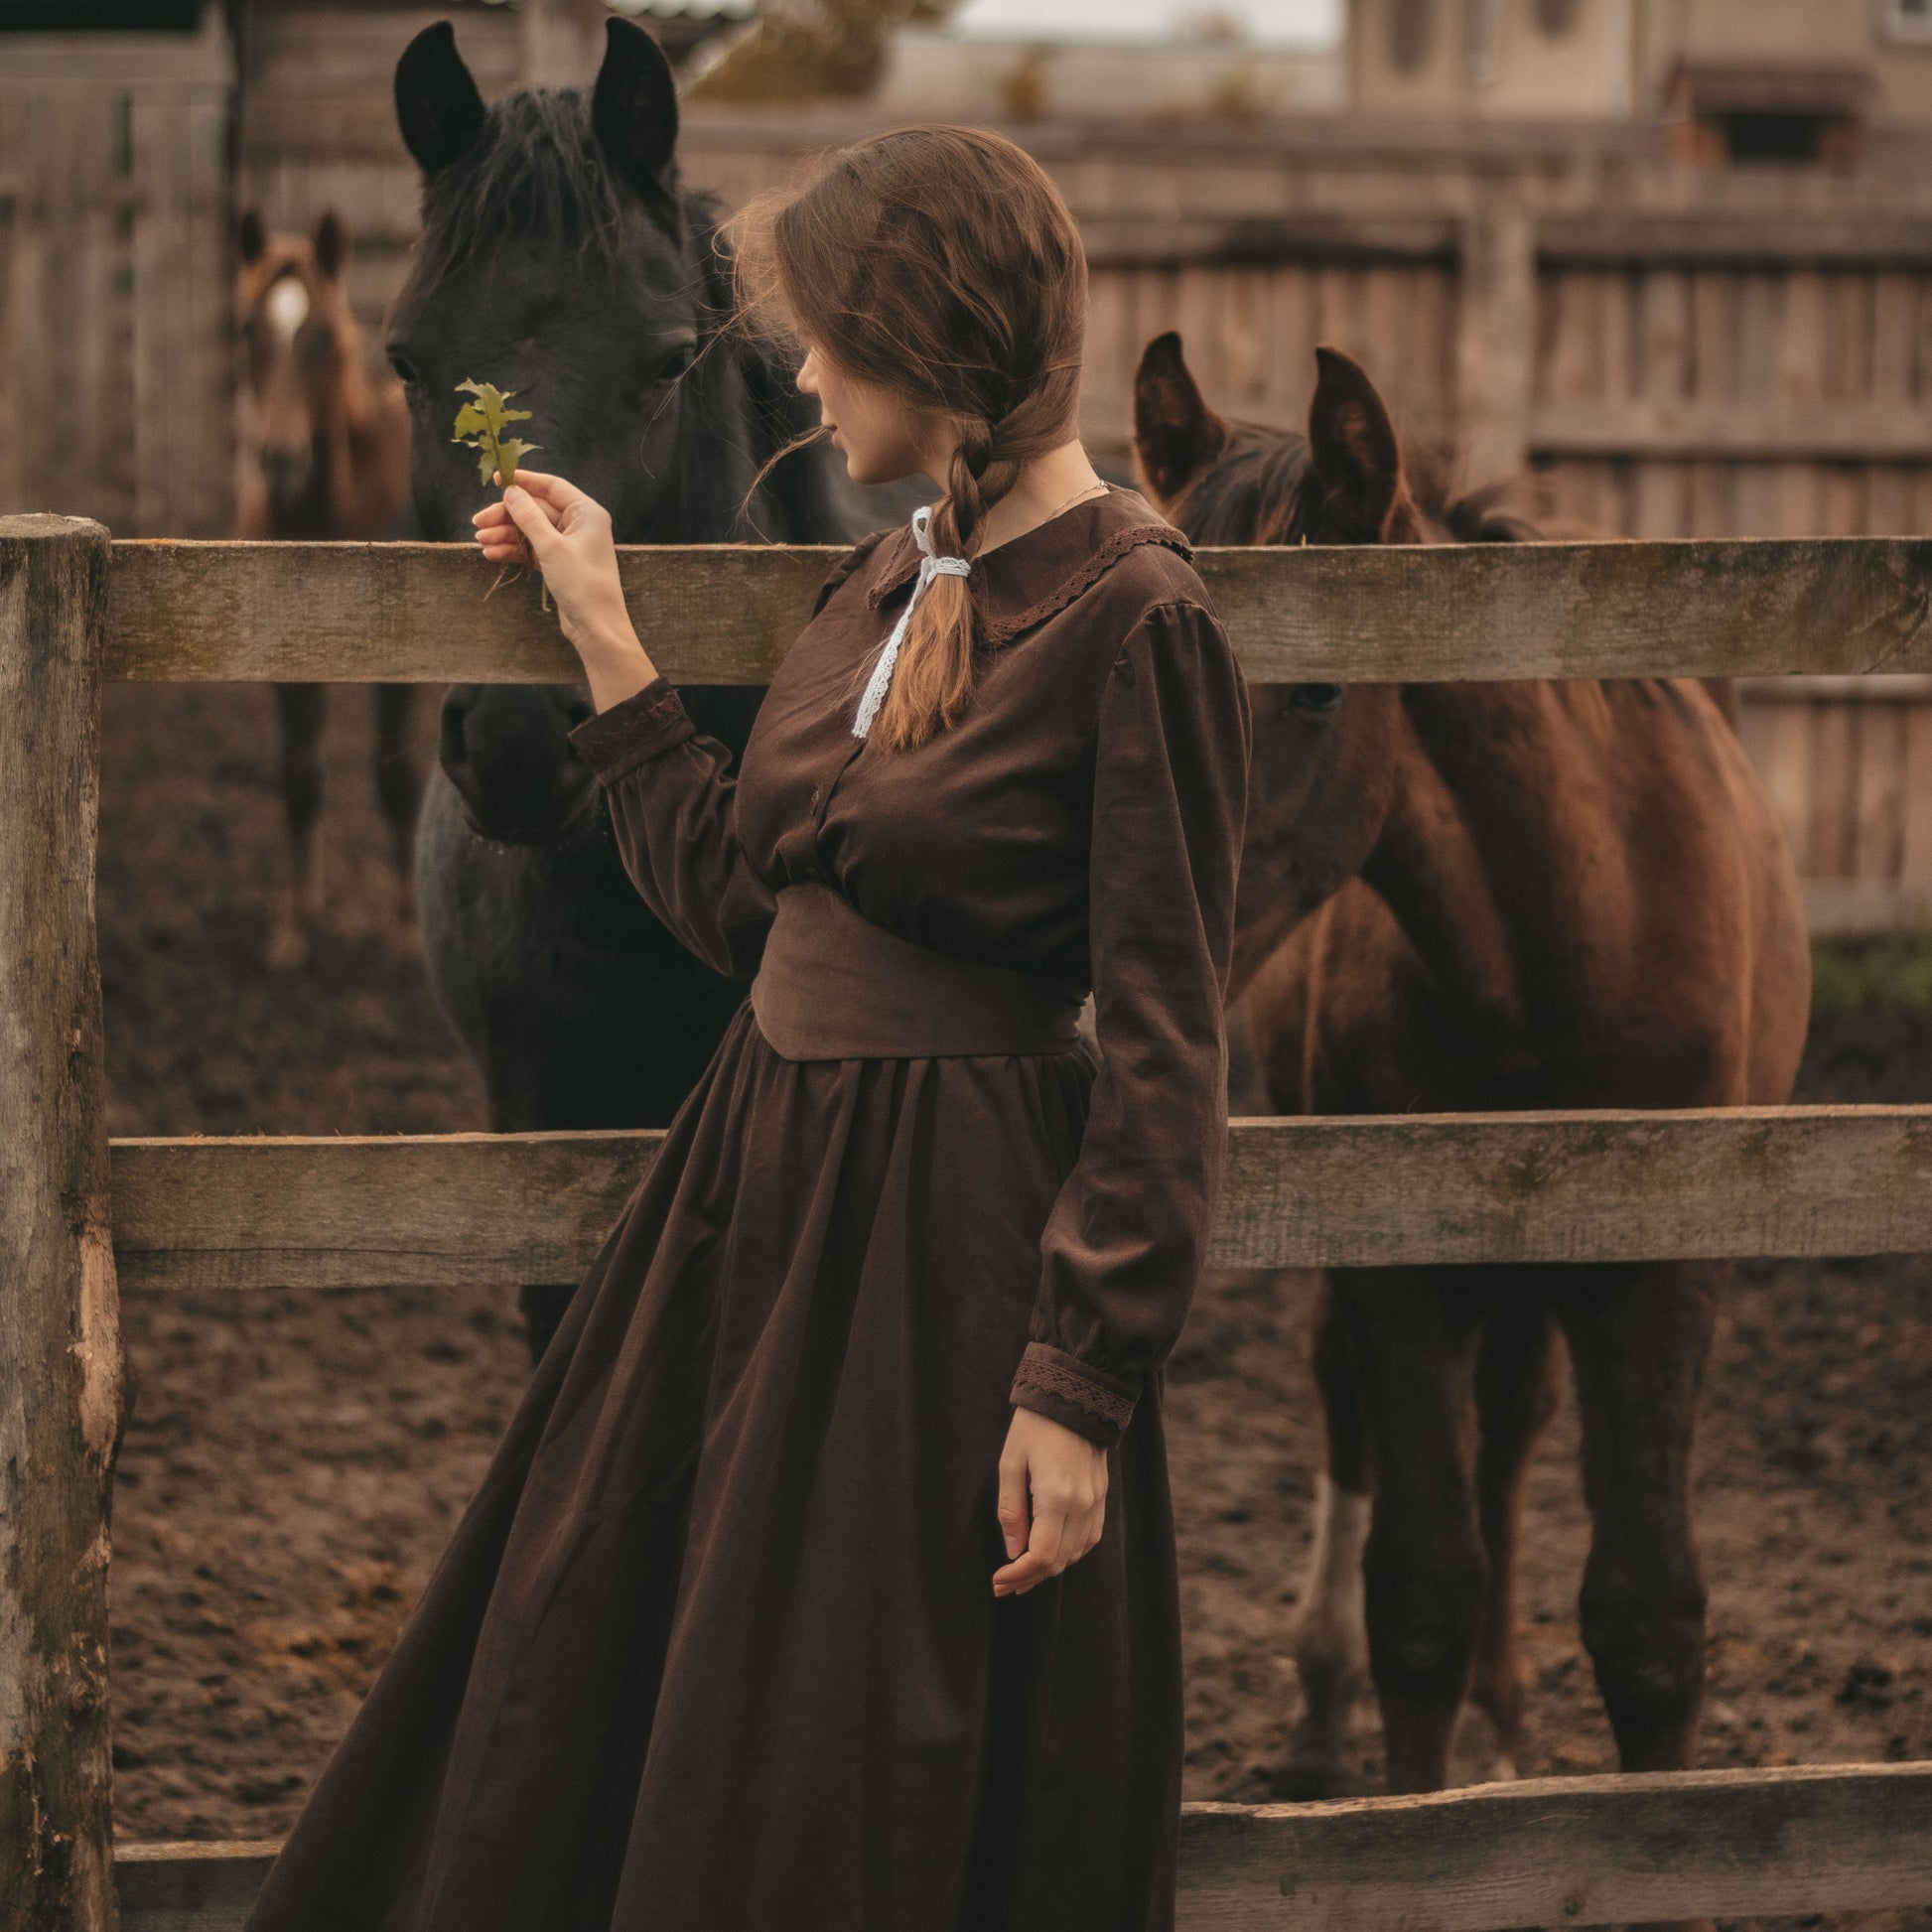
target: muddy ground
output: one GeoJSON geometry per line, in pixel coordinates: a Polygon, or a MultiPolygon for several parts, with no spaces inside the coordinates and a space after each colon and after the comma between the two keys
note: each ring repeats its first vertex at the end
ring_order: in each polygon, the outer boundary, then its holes
{"type": "MultiPolygon", "coordinates": [[[[515,1311],[504,1294],[394,1292],[130,1296],[124,1312],[135,1393],[116,1483],[113,1618],[118,1830],[133,1839],[268,1838],[282,1832],[387,1647],[509,1413],[526,1366],[515,1311]]],[[[278,978],[260,965],[280,858],[271,698],[265,689],[112,687],[104,731],[100,911],[113,1133],[444,1131],[484,1126],[480,1084],[429,997],[418,959],[389,941],[383,841],[367,777],[367,694],[342,691],[328,732],[331,919],[310,969],[278,978]]],[[[1741,1268],[1711,1371],[1699,1468],[1699,1516],[1712,1584],[1711,1691],[1702,1761],[1711,1765],[1932,1757],[1932,1264],[1912,1259],[1741,1268]]],[[[1298,1277],[1225,1275],[1207,1283],[1172,1367],[1170,1408],[1190,1670],[1187,1796],[1255,1801],[1274,1795],[1297,1698],[1288,1652],[1318,1438],[1303,1351],[1311,1289],[1298,1277]]],[[[1533,1685],[1525,1773],[1614,1768],[1574,1614],[1586,1531],[1575,1480],[1575,1423],[1567,1408],[1537,1458],[1528,1513],[1525,1655],[1533,1685]]],[[[1822,1015],[1802,1081],[1807,1099],[1932,1100],[1932,1008],[1899,1006],[1822,1015]]],[[[1363,1719],[1357,1769],[1375,1772],[1373,1727],[1363,1719]]]]}

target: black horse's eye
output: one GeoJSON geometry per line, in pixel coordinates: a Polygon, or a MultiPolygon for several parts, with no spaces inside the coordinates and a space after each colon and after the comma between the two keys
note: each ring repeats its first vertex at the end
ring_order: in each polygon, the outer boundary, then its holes
{"type": "Polygon", "coordinates": [[[1331,713],[1339,703],[1342,689],[1339,685],[1324,683],[1305,683],[1291,685],[1288,696],[1291,709],[1320,715],[1331,713]]]}
{"type": "Polygon", "coordinates": [[[388,353],[389,364],[396,377],[408,388],[413,389],[419,387],[419,378],[417,370],[406,354],[399,349],[391,348],[388,353]]]}
{"type": "Polygon", "coordinates": [[[656,380],[662,383],[668,383],[675,380],[689,370],[695,360],[696,352],[695,344],[681,344],[670,351],[658,369],[656,380]]]}

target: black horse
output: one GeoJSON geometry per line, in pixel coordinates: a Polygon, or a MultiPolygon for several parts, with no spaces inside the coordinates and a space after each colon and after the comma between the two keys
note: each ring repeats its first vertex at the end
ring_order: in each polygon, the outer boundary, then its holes
{"type": "MultiPolygon", "coordinates": [[[[395,97],[403,139],[423,172],[423,230],[408,280],[391,313],[387,350],[412,408],[414,518],[430,540],[468,540],[483,495],[472,452],[451,443],[457,383],[473,376],[518,392],[541,467],[566,475],[610,508],[620,542],[845,542],[905,515],[917,499],[857,490],[823,442],[787,455],[754,491],[759,467],[817,419],[784,370],[731,328],[730,272],[713,198],[680,190],[676,170],[677,104],[670,69],[652,38],[616,18],[593,91],[518,90],[486,108],[444,21],[418,35],[398,63],[395,97]]],[[[564,734],[592,710],[583,686],[459,685],[443,700],[440,771],[430,777],[417,839],[417,889],[432,985],[483,1072],[494,1131],[663,1125],[691,1088],[745,993],[695,960],[645,908],[621,866],[598,785],[564,734]]],[[[681,693],[700,729],[741,752],[762,690],[696,686],[681,693]]],[[[548,1342],[571,1289],[537,1284],[521,1292],[534,1355],[548,1342]]]]}

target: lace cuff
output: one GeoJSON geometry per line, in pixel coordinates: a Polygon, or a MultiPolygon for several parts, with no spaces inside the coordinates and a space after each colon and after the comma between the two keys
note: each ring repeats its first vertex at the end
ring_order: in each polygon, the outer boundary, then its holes
{"type": "Polygon", "coordinates": [[[1139,1389],[1134,1384],[1079,1360],[1049,1343],[1032,1341],[1026,1346],[1010,1392],[1010,1402],[1056,1420],[1107,1449],[1117,1442],[1132,1416],[1139,1389]]]}
{"type": "Polygon", "coordinates": [[[661,675],[643,688],[572,728],[566,735],[602,784],[610,784],[641,762],[696,733],[676,689],[661,675]]]}

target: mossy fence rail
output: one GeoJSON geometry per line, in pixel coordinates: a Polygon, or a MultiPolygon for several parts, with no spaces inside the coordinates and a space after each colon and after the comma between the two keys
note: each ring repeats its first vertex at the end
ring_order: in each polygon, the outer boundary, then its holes
{"type": "MultiPolygon", "coordinates": [[[[134,1932],[234,1927],[273,1847],[112,1844],[107,1694],[107,1485],[119,1408],[117,1291],[562,1279],[585,1264],[654,1149],[650,1133],[306,1139],[106,1139],[93,899],[101,679],[556,680],[574,667],[527,581],[483,599],[488,572],[462,547],[112,542],[98,523],[49,516],[0,519],[0,1923],[10,1932],[78,1932],[120,1923],[134,1932]]],[[[1189,1805],[1183,1821],[1182,1923],[1186,1928],[1426,1928],[1440,1932],[1932,1904],[1932,1763],[1577,1778],[1311,1806],[1189,1805]]],[[[1932,1106],[1238,1121],[1213,1257],[1221,1265],[1863,1254],[1932,1250],[1932,1106]]],[[[1932,541],[1846,538],[1378,550],[1205,551],[1199,565],[1256,681],[1932,671],[1932,541]]],[[[764,679],[799,622],[831,552],[733,546],[625,552],[626,587],[642,636],[673,676],[720,681],[764,679]]]]}

